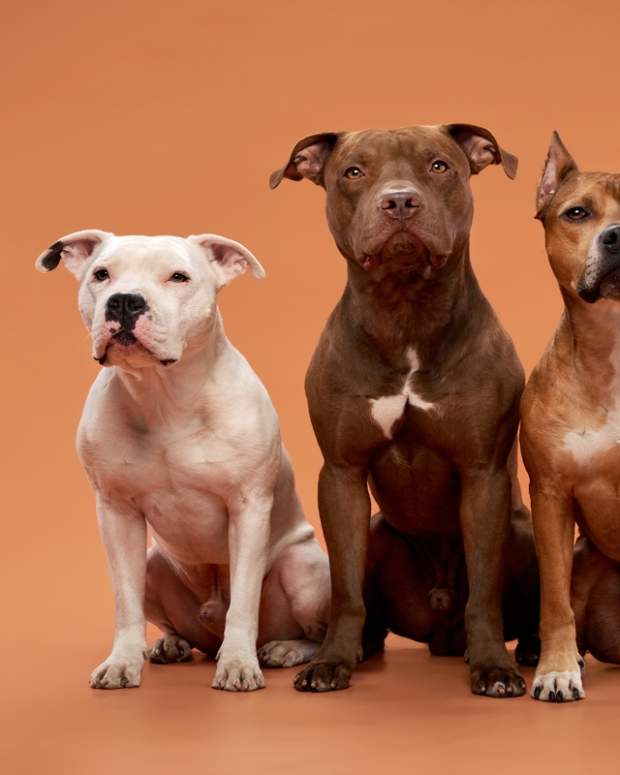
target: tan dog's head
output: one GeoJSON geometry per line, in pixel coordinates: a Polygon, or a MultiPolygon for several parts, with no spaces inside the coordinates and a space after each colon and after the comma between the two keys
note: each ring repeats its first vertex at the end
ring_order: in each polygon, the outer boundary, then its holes
{"type": "Polygon", "coordinates": [[[466,244],[473,216],[473,203],[469,178],[491,164],[501,164],[509,178],[516,175],[517,159],[502,149],[489,130],[468,124],[451,124],[436,126],[416,126],[393,130],[370,130],[355,132],[325,133],[304,138],[296,144],[284,166],[272,174],[270,184],[273,189],[285,178],[296,181],[306,178],[326,188],[328,223],[340,252],[368,272],[381,275],[404,268],[427,278],[444,267],[451,256],[466,244]]]}
{"type": "Polygon", "coordinates": [[[108,232],[92,229],[73,233],[62,237],[37,258],[36,267],[41,271],[50,272],[62,262],[79,281],[79,309],[93,341],[93,356],[100,364],[132,370],[152,366],[169,366],[179,361],[188,347],[200,347],[213,329],[217,291],[249,267],[255,277],[264,277],[264,269],[249,250],[239,243],[216,234],[205,234],[184,238],[173,236],[118,236],[108,232]]]}
{"type": "Polygon", "coordinates": [[[552,269],[563,291],[570,296],[591,303],[603,298],[620,300],[620,174],[580,172],[575,162],[563,144],[558,134],[554,131],[537,195],[537,216],[544,224],[547,250],[552,269]]]}

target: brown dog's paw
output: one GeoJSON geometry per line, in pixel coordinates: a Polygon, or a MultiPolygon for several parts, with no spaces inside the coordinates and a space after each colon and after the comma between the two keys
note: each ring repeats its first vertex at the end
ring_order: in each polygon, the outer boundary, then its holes
{"type": "Polygon", "coordinates": [[[344,662],[316,661],[311,663],[297,675],[294,681],[294,686],[298,691],[309,692],[322,692],[339,690],[348,688],[352,671],[351,666],[344,662]]]}
{"type": "Polygon", "coordinates": [[[501,698],[522,696],[526,691],[526,685],[524,680],[517,671],[510,667],[505,668],[480,666],[473,665],[470,672],[471,686],[472,693],[491,697],[501,698]]]}
{"type": "Polygon", "coordinates": [[[149,659],[151,663],[162,664],[176,663],[188,661],[192,660],[192,650],[190,644],[178,635],[167,635],[157,640],[149,652],[149,659]]]}

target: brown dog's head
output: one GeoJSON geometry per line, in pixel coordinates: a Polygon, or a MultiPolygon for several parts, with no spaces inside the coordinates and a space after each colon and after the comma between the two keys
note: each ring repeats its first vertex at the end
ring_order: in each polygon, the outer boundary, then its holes
{"type": "Polygon", "coordinates": [[[547,159],[537,194],[537,216],[544,224],[547,250],[551,266],[562,289],[572,297],[578,297],[591,304],[602,298],[620,299],[620,174],[579,172],[575,162],[563,144],[558,134],[553,132],[547,159]]]}
{"type": "Polygon", "coordinates": [[[324,187],[327,193],[327,216],[330,229],[342,254],[368,271],[388,272],[406,267],[425,277],[445,266],[450,256],[466,244],[472,220],[473,206],[469,178],[491,164],[501,164],[509,178],[516,175],[517,159],[502,149],[488,130],[467,124],[451,124],[438,126],[421,126],[392,130],[371,130],[356,132],[326,133],[307,137],[296,144],[286,164],[271,175],[270,184],[273,189],[285,178],[297,181],[306,178],[324,187]]]}

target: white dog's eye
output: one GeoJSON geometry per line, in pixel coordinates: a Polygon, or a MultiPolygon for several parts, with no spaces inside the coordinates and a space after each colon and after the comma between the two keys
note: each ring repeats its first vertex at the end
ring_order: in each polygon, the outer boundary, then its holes
{"type": "Polygon", "coordinates": [[[182,283],[189,282],[190,279],[189,276],[182,272],[175,272],[170,276],[169,280],[173,282],[182,283]]]}
{"type": "Polygon", "coordinates": [[[109,279],[109,272],[105,269],[98,269],[93,272],[93,279],[97,282],[102,282],[107,279],[109,279]]]}

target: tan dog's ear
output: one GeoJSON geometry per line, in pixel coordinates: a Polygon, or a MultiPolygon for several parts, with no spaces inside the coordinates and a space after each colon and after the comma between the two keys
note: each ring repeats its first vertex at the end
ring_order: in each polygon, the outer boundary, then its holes
{"type": "Polygon", "coordinates": [[[64,264],[77,279],[81,278],[87,262],[96,250],[100,248],[103,242],[114,235],[111,233],[96,229],[89,229],[76,232],[63,236],[53,244],[36,259],[35,266],[38,271],[47,272],[54,270],[62,260],[64,264]]]}
{"type": "Polygon", "coordinates": [[[449,124],[444,127],[448,133],[462,149],[469,161],[472,174],[477,174],[491,164],[501,164],[506,175],[512,180],[516,177],[518,162],[517,157],[500,147],[492,133],[484,128],[468,124],[449,124]]]}
{"type": "Polygon", "coordinates": [[[340,133],[329,132],[309,136],[299,141],[294,147],[286,164],[281,168],[273,172],[270,177],[269,184],[271,189],[275,189],[284,178],[299,181],[306,178],[319,185],[323,185],[323,169],[326,161],[340,137],[340,133]]]}
{"type": "Polygon", "coordinates": [[[259,261],[245,246],[240,243],[217,234],[202,234],[200,235],[191,235],[187,239],[200,247],[205,253],[210,262],[218,280],[218,289],[229,283],[236,277],[245,272],[249,265],[253,277],[263,279],[266,273],[259,261]]]}
{"type": "Polygon", "coordinates": [[[544,210],[555,194],[563,181],[570,173],[578,170],[577,165],[564,145],[557,131],[553,131],[544,170],[537,191],[536,205],[537,209],[536,218],[541,219],[544,210]]]}

